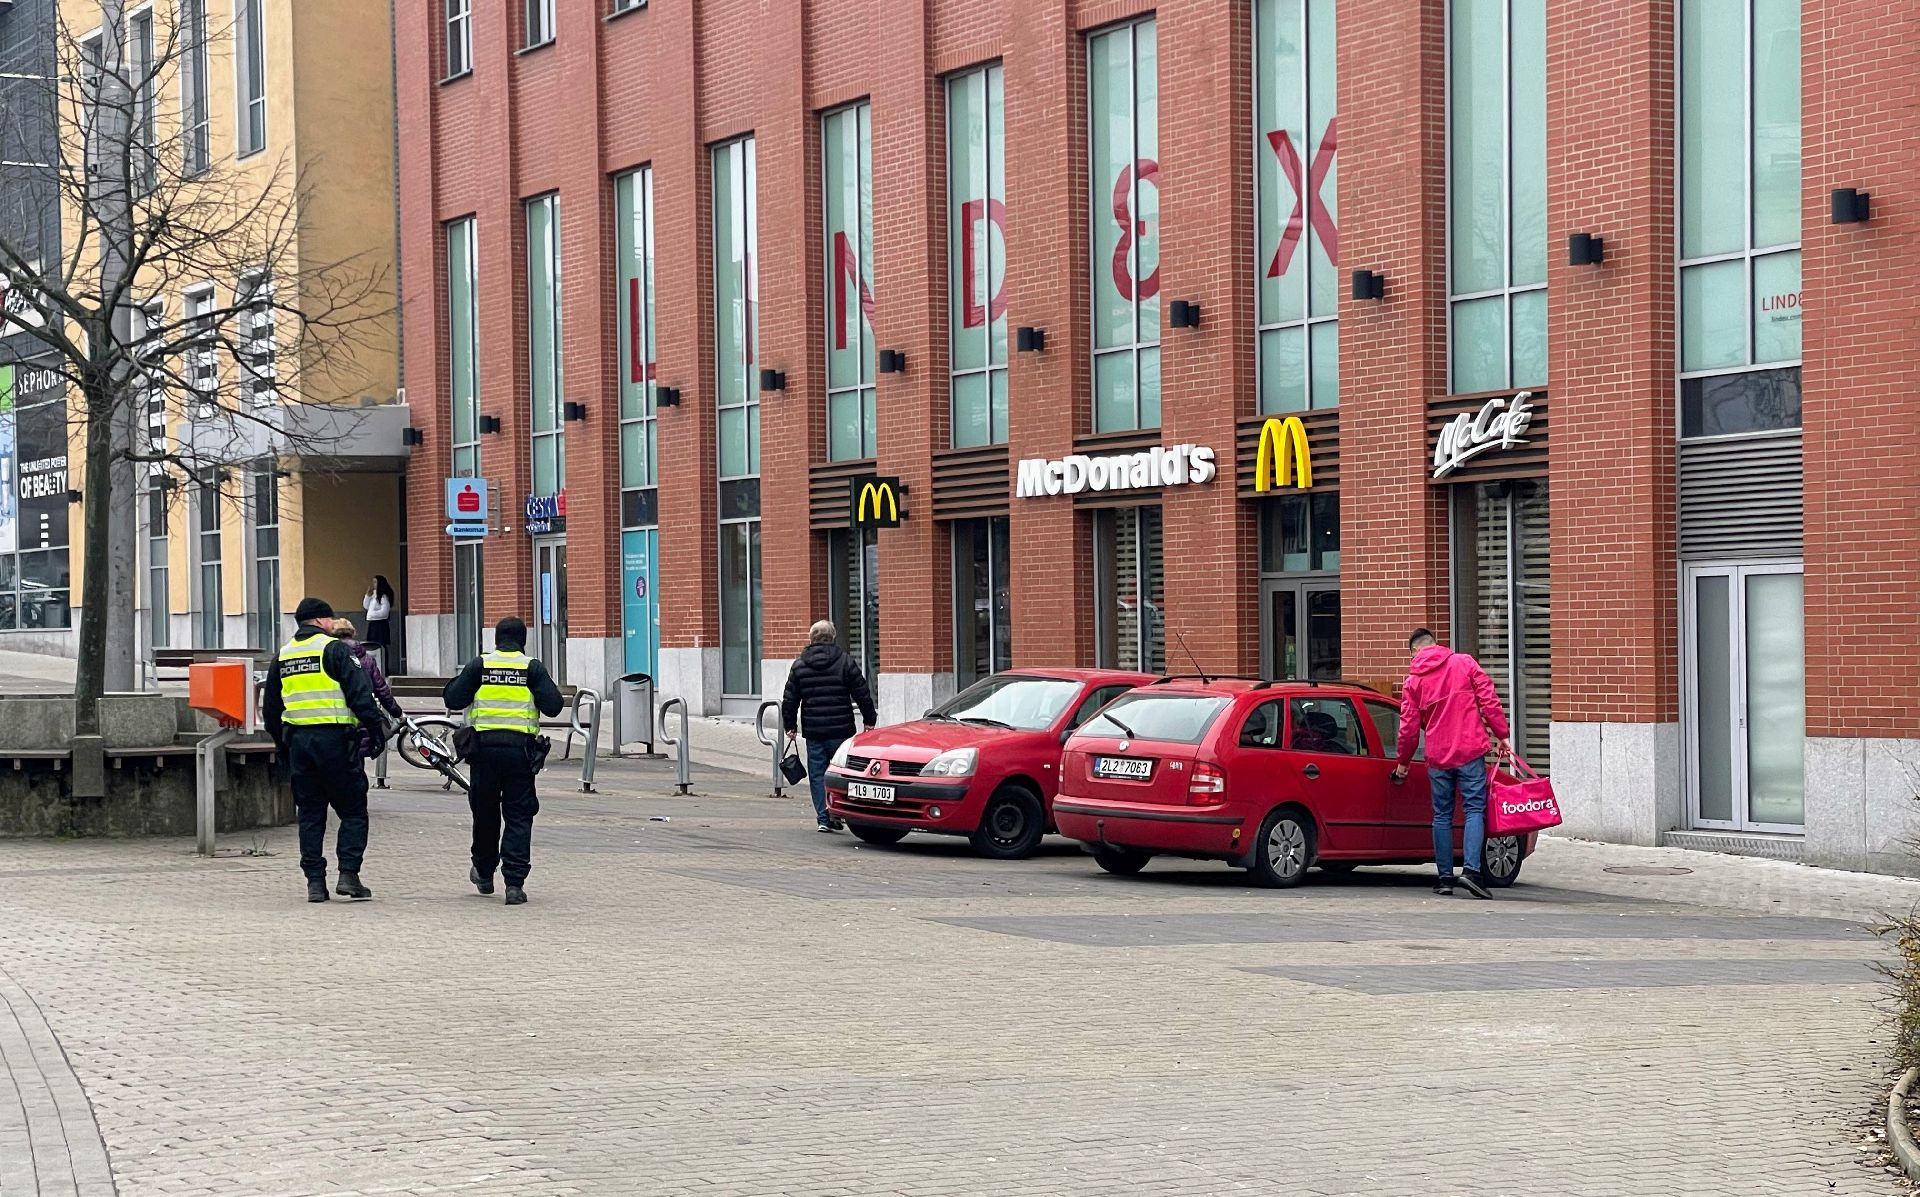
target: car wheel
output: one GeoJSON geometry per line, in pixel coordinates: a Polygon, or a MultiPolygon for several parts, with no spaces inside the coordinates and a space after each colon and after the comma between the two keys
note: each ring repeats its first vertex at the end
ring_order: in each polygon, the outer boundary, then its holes
{"type": "Polygon", "coordinates": [[[1523,845],[1519,836],[1502,836],[1485,840],[1482,875],[1489,886],[1496,888],[1506,888],[1515,884],[1523,863],[1523,845]]]}
{"type": "Polygon", "coordinates": [[[1120,876],[1130,876],[1136,874],[1150,861],[1152,854],[1141,850],[1108,846],[1103,846],[1095,849],[1093,855],[1100,868],[1109,873],[1120,876]]]}
{"type": "Polygon", "coordinates": [[[908,829],[878,825],[857,823],[848,823],[848,829],[853,836],[866,843],[877,845],[890,845],[900,842],[908,833],[908,829]]]}
{"type": "Polygon", "coordinates": [[[1285,889],[1300,884],[1314,857],[1315,834],[1311,817],[1297,807],[1284,807],[1271,813],[1262,825],[1252,872],[1261,885],[1285,889]]]}
{"type": "Polygon", "coordinates": [[[1038,798],[1024,787],[1017,785],[1002,785],[990,798],[978,829],[969,838],[976,853],[991,859],[1021,859],[1031,855],[1039,844],[1045,830],[1044,815],[1038,798]]]}

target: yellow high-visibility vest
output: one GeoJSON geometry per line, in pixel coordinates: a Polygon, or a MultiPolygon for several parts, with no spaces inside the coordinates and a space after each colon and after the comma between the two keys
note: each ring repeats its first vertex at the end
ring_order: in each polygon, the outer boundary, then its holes
{"type": "Polygon", "coordinates": [[[476,693],[469,721],[475,731],[513,731],[531,736],[539,733],[538,715],[527,677],[532,660],[523,652],[492,652],[481,657],[481,681],[476,693]]]}
{"type": "Polygon", "coordinates": [[[348,707],[341,684],[326,672],[323,665],[323,654],[334,639],[324,634],[314,634],[303,640],[291,640],[277,653],[285,723],[292,725],[355,725],[357,720],[348,707]]]}

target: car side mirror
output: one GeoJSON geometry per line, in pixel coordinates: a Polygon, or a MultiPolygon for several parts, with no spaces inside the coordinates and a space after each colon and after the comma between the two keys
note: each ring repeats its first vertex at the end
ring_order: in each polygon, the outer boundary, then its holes
{"type": "Polygon", "coordinates": [[[1059,741],[1062,746],[1069,740],[1074,733],[1076,729],[1071,726],[1062,730],[1059,736],[1059,741]]]}

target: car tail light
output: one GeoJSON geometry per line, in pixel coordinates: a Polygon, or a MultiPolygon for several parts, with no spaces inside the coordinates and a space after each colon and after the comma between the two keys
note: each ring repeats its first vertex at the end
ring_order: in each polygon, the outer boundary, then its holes
{"type": "Polygon", "coordinates": [[[1224,794],[1226,783],[1225,775],[1218,767],[1210,764],[1198,763],[1191,768],[1188,790],[1189,802],[1205,802],[1216,799],[1220,795],[1224,794]]]}

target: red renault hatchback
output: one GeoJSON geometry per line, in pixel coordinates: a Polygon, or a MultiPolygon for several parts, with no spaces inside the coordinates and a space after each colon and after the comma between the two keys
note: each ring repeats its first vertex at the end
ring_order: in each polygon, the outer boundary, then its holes
{"type": "MultiPolygon", "coordinates": [[[[1054,812],[1059,832],[1090,847],[1102,868],[1117,874],[1137,873],[1155,854],[1221,860],[1247,868],[1265,885],[1298,885],[1309,866],[1342,872],[1363,864],[1432,862],[1431,801],[1425,767],[1416,761],[1404,783],[1391,779],[1399,713],[1397,704],[1377,692],[1351,684],[1169,678],[1121,696],[1081,726],[1066,744],[1054,812]]],[[[1485,879],[1491,886],[1511,886],[1536,837],[1493,838],[1486,843],[1485,879]]],[[[1455,860],[1460,860],[1463,815],[1455,815],[1455,860]]]]}
{"type": "Polygon", "coordinates": [[[1153,675],[1133,672],[1069,669],[1019,669],[988,676],[915,721],[864,731],[843,745],[830,764],[826,779],[829,808],[861,841],[892,844],[914,831],[967,836],[977,852],[992,858],[1013,859],[1029,856],[1052,825],[1051,808],[1058,786],[1061,747],[1068,734],[1115,697],[1153,680],[1153,675]]]}

